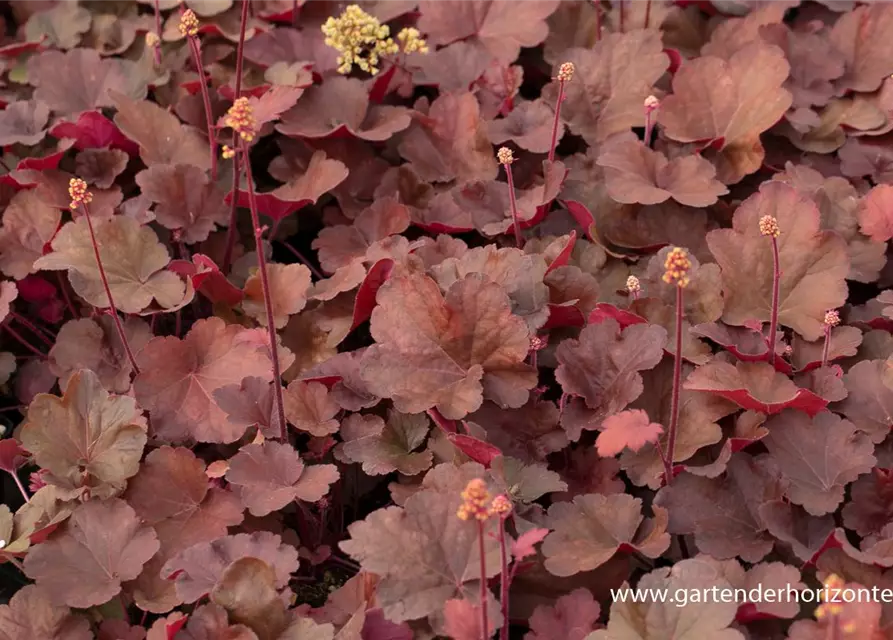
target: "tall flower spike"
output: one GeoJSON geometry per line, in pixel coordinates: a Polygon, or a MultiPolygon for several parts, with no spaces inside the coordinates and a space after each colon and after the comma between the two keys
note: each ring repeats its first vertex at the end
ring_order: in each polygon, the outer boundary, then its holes
{"type": "Polygon", "coordinates": [[[692,265],[691,261],[686,250],[679,247],[674,247],[668,254],[665,263],[665,272],[662,278],[664,282],[684,288],[689,284],[690,278],[690,272],[692,265]]]}
{"type": "Polygon", "coordinates": [[[561,110],[562,104],[565,98],[565,85],[573,78],[575,67],[572,62],[564,62],[559,67],[558,73],[555,78],[558,82],[558,93],[556,98],[555,109],[548,158],[548,162],[553,162],[555,158],[555,153],[559,138],[558,134],[561,121],[561,110]]]}
{"type": "Polygon", "coordinates": [[[759,230],[762,235],[771,239],[773,258],[773,277],[772,304],[770,318],[769,334],[766,340],[769,347],[769,364],[774,366],[775,356],[774,342],[776,338],[778,315],[780,280],[781,275],[779,251],[777,239],[780,235],[780,229],[777,219],[770,215],[763,215],[759,221],[759,230]]]}
{"type": "Polygon", "coordinates": [[[341,54],[337,60],[339,65],[338,72],[344,74],[349,73],[354,65],[373,75],[378,73],[378,63],[381,56],[399,53],[399,47],[390,36],[389,27],[381,24],[378,19],[362,10],[358,5],[349,5],[339,17],[331,17],[320,27],[325,37],[325,44],[338,50],[341,54]]]}
{"type": "Polygon", "coordinates": [[[187,9],[181,16],[179,24],[179,30],[184,37],[196,37],[198,34],[199,26],[199,22],[197,17],[193,10],[187,9]]]}
{"type": "Polygon", "coordinates": [[[257,132],[257,123],[251,106],[247,97],[241,97],[236,99],[228,111],[223,124],[231,128],[246,142],[252,142],[257,132]]]}
{"type": "Polygon", "coordinates": [[[523,236],[522,238],[516,199],[511,165],[514,161],[512,150],[506,147],[501,147],[497,153],[497,160],[505,169],[508,187],[510,204],[510,210],[512,218],[514,234],[517,248],[523,247],[523,236]]]}
{"type": "Polygon", "coordinates": [[[463,520],[470,520],[485,521],[489,517],[488,504],[490,500],[490,495],[487,489],[486,484],[481,478],[470,480],[461,494],[464,503],[457,509],[457,517],[463,520]]]}
{"type": "Polygon", "coordinates": [[[69,194],[71,199],[70,206],[71,210],[75,210],[82,204],[89,204],[92,200],[93,197],[91,192],[87,191],[87,185],[84,180],[77,178],[71,178],[69,185],[69,194]]]}

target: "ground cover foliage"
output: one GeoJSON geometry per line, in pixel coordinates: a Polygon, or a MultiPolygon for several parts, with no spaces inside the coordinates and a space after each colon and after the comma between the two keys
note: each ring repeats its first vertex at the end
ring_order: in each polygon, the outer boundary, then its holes
{"type": "Polygon", "coordinates": [[[893,587],[893,271],[888,256],[893,220],[893,4],[842,2],[383,1],[358,4],[280,0],[141,0],[134,2],[6,2],[0,94],[0,340],[3,504],[0,508],[0,638],[177,640],[630,639],[869,639],[890,638],[893,604],[879,602],[613,602],[609,591],[629,585],[654,589],[893,587]]]}

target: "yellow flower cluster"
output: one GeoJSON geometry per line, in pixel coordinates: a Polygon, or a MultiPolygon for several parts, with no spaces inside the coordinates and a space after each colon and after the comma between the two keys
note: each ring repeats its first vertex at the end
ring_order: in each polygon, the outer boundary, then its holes
{"type": "Polygon", "coordinates": [[[161,43],[159,36],[153,31],[147,31],[145,35],[145,41],[147,46],[151,48],[159,47],[161,43]]]}
{"type": "Polygon", "coordinates": [[[834,327],[840,324],[840,316],[838,311],[834,310],[829,310],[825,312],[824,320],[824,324],[828,327],[834,327]]]}
{"type": "Polygon", "coordinates": [[[408,54],[418,52],[426,55],[429,51],[426,41],[422,37],[420,33],[416,28],[408,27],[401,30],[397,35],[397,39],[402,45],[403,52],[408,54]]]}
{"type": "Polygon", "coordinates": [[[232,159],[235,155],[235,150],[227,145],[222,145],[222,155],[224,159],[232,159]]]}
{"type": "Polygon", "coordinates": [[[71,178],[69,185],[69,194],[71,199],[70,206],[71,210],[76,210],[80,204],[89,204],[92,200],[93,197],[91,192],[87,191],[87,185],[84,180],[77,178],[71,178]]]}
{"type": "MultiPolygon", "coordinates": [[[[824,591],[835,600],[831,602],[824,602],[815,609],[815,616],[817,620],[821,620],[840,615],[843,611],[840,594],[846,583],[842,578],[835,574],[831,574],[823,583],[824,591]]],[[[856,628],[856,624],[854,620],[850,620],[840,624],[839,629],[842,634],[846,636],[852,633],[856,628]]],[[[823,594],[820,594],[820,598],[823,598],[823,594]]]]}
{"type": "Polygon", "coordinates": [[[378,63],[381,56],[399,53],[399,47],[390,36],[389,26],[381,24],[379,20],[364,11],[357,5],[349,5],[339,17],[329,17],[321,28],[325,38],[325,44],[338,50],[341,54],[338,58],[339,67],[338,72],[344,74],[349,73],[354,65],[373,75],[378,73],[378,63]]]}
{"type": "Polygon", "coordinates": [[[639,279],[635,275],[631,275],[627,278],[626,285],[627,291],[631,294],[635,294],[641,292],[641,287],[639,279]]]}
{"type": "Polygon", "coordinates": [[[759,225],[760,233],[765,236],[770,236],[774,238],[778,238],[780,234],[780,229],[776,218],[770,215],[763,215],[759,221],[759,225]]]}
{"type": "Polygon", "coordinates": [[[557,75],[557,79],[562,82],[567,82],[571,80],[573,76],[575,69],[575,65],[571,62],[565,62],[560,65],[559,70],[557,75]]]}
{"type": "Polygon", "coordinates": [[[251,142],[257,134],[257,122],[253,114],[252,108],[247,97],[241,97],[236,99],[228,111],[224,121],[225,126],[232,128],[245,142],[251,142]]]}
{"type": "Polygon", "coordinates": [[[463,502],[457,510],[457,517],[462,520],[476,520],[482,522],[493,516],[506,517],[512,510],[512,502],[504,495],[499,495],[491,500],[486,484],[483,479],[477,478],[469,481],[461,495],[463,502]]]}
{"type": "Polygon", "coordinates": [[[690,278],[690,272],[692,265],[691,261],[686,250],[679,247],[674,247],[668,254],[665,263],[665,272],[662,278],[664,282],[676,285],[683,288],[689,284],[690,278]]]}
{"type": "Polygon", "coordinates": [[[504,165],[508,165],[512,164],[514,160],[513,156],[513,152],[509,148],[505,147],[501,147],[497,153],[497,159],[500,164],[504,165]]]}
{"type": "Polygon", "coordinates": [[[198,34],[199,26],[199,22],[197,17],[193,10],[187,9],[181,16],[179,24],[179,30],[184,37],[196,37],[198,34]]]}

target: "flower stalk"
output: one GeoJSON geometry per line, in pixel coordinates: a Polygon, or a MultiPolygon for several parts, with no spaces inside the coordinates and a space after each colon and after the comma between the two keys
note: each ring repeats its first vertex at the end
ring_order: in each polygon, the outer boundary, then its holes
{"type": "Polygon", "coordinates": [[[498,150],[497,157],[499,163],[503,165],[505,169],[507,179],[511,214],[516,245],[519,249],[523,247],[523,239],[521,232],[511,165],[514,161],[512,151],[506,147],[502,147],[498,150]]]}
{"type": "Polygon", "coordinates": [[[179,26],[179,30],[187,39],[193,59],[199,78],[207,126],[207,133],[209,140],[209,148],[211,168],[211,177],[213,183],[217,181],[217,155],[215,129],[209,91],[201,58],[201,49],[198,37],[199,22],[194,12],[190,9],[186,9],[181,15],[179,26]]]}
{"type": "Polygon", "coordinates": [[[458,518],[465,521],[475,520],[477,524],[478,536],[480,579],[480,589],[479,594],[480,608],[481,640],[489,640],[489,623],[487,605],[487,580],[485,542],[485,525],[489,517],[497,513],[490,502],[490,494],[483,479],[477,478],[468,482],[465,489],[461,493],[462,502],[456,512],[458,518]]]}
{"type": "Polygon", "coordinates": [[[272,300],[272,294],[269,281],[262,237],[266,227],[262,227],[260,223],[249,154],[250,144],[256,137],[258,128],[251,106],[247,98],[239,97],[227,112],[224,122],[238,137],[240,154],[242,157],[248,192],[249,206],[254,234],[259,274],[261,280],[266,322],[270,344],[276,417],[279,422],[281,441],[287,441],[287,430],[281,381],[281,368],[278,352],[278,344],[272,300]]]}
{"type": "Polygon", "coordinates": [[[676,288],[675,341],[673,379],[670,422],[667,440],[667,450],[662,459],[665,469],[666,485],[672,484],[675,447],[677,435],[681,386],[682,350],[682,344],[683,334],[682,329],[684,306],[684,289],[689,284],[692,265],[691,261],[686,250],[675,247],[668,252],[665,262],[665,272],[662,279],[669,284],[673,284],[676,288]]]}
{"type": "Polygon", "coordinates": [[[832,329],[840,324],[840,318],[839,313],[835,310],[828,310],[825,314],[823,326],[824,330],[824,341],[821,364],[822,368],[828,364],[832,329]]]}
{"type": "Polygon", "coordinates": [[[644,108],[646,124],[645,128],[644,139],[645,146],[650,148],[654,124],[652,114],[660,107],[660,101],[654,95],[649,95],[644,101],[644,108]]]}
{"type": "Polygon", "coordinates": [[[558,133],[560,121],[561,106],[565,98],[565,89],[566,83],[572,79],[575,69],[574,63],[566,62],[560,65],[558,73],[556,77],[559,83],[559,87],[551,135],[551,142],[548,157],[549,163],[554,161],[558,138],[558,133]]]}
{"type": "Polygon", "coordinates": [[[508,640],[510,623],[509,616],[509,588],[512,577],[509,573],[507,541],[505,527],[506,521],[512,511],[512,502],[504,495],[498,495],[492,501],[489,511],[492,515],[498,516],[498,539],[500,550],[500,604],[503,622],[500,632],[500,640],[508,640]]]}
{"type": "Polygon", "coordinates": [[[160,67],[161,63],[161,43],[162,31],[161,12],[159,2],[159,0],[154,0],[154,15],[155,27],[154,38],[150,38],[149,34],[154,32],[147,32],[146,37],[147,44],[153,47],[154,59],[156,67],[160,67]]]}
{"type": "MultiPolygon", "coordinates": [[[[232,183],[232,197],[230,217],[221,269],[224,274],[228,272],[231,265],[235,244],[237,229],[238,194],[239,178],[241,172],[239,155],[234,153],[233,158],[232,183]]],[[[242,0],[240,23],[240,32],[236,55],[236,63],[234,97],[237,101],[240,97],[243,71],[244,47],[248,14],[248,0],[242,0]]],[[[237,145],[238,135],[234,130],[230,148],[235,149],[237,145]]]]}
{"type": "Polygon", "coordinates": [[[780,229],[776,218],[770,215],[764,215],[759,222],[759,228],[761,235],[770,237],[772,245],[773,259],[773,270],[772,303],[770,318],[769,334],[767,340],[767,344],[769,352],[769,364],[774,366],[776,357],[775,350],[776,337],[778,322],[779,293],[780,283],[780,260],[777,239],[780,234],[780,229]]]}
{"type": "Polygon", "coordinates": [[[81,206],[87,221],[95,258],[101,281],[107,296],[109,304],[109,312],[113,319],[118,335],[135,374],[139,375],[140,371],[127,339],[116,308],[101,257],[88,205],[92,200],[92,194],[87,189],[86,183],[78,178],[71,178],[69,185],[69,194],[71,198],[70,209],[75,210],[81,206]]]}

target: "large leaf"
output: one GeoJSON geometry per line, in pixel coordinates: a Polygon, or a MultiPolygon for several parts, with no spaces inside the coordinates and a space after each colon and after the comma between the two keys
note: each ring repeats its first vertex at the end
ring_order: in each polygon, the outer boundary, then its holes
{"type": "Polygon", "coordinates": [[[760,234],[759,220],[767,215],[775,217],[780,228],[778,243],[780,271],[778,317],[780,323],[792,328],[808,340],[815,340],[823,335],[825,311],[843,306],[847,296],[846,278],[849,268],[846,245],[836,233],[820,230],[820,213],[813,202],[788,185],[775,181],[762,184],[759,190],[744,201],[734,214],[732,229],[713,230],[707,234],[707,244],[721,268],[725,295],[724,322],[739,326],[754,320],[765,322],[770,320],[772,303],[773,259],[771,238],[760,234]]]}

